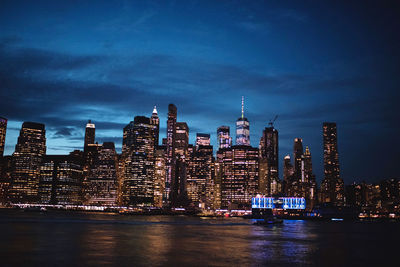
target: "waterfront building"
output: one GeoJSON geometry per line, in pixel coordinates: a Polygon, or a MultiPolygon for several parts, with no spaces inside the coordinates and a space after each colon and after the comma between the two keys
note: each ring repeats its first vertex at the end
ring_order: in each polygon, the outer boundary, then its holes
{"type": "Polygon", "coordinates": [[[163,139],[163,146],[165,143],[166,149],[166,176],[164,196],[165,201],[164,201],[166,205],[170,205],[170,201],[171,187],[172,181],[175,177],[175,168],[176,164],[175,149],[176,127],[177,115],[177,107],[173,104],[169,104],[168,108],[167,131],[165,142],[163,139]]]}
{"type": "Polygon", "coordinates": [[[229,126],[220,126],[217,130],[218,145],[218,149],[227,148],[231,147],[232,145],[232,139],[230,136],[230,130],[229,126]]]}
{"type": "Polygon", "coordinates": [[[330,122],[323,122],[323,139],[324,161],[324,178],[321,185],[321,192],[320,199],[322,203],[330,203],[334,205],[339,205],[339,206],[344,204],[344,185],[343,181],[340,177],[340,172],[338,151],[337,138],[337,130],[336,123],[330,122]]]}
{"type": "Polygon", "coordinates": [[[260,193],[266,194],[267,196],[278,195],[281,191],[281,182],[279,178],[278,146],[278,131],[271,125],[270,127],[266,127],[263,131],[259,146],[259,173],[260,185],[259,189],[260,193]]]}
{"type": "Polygon", "coordinates": [[[7,126],[7,119],[2,117],[0,117],[0,158],[3,157],[5,146],[5,141],[7,126]]]}
{"type": "Polygon", "coordinates": [[[12,156],[2,156],[4,157],[0,157],[0,203],[7,203],[8,201],[8,197],[9,189],[11,181],[12,167],[12,156]]]}
{"type": "Polygon", "coordinates": [[[188,149],[189,145],[189,129],[188,125],[184,122],[176,122],[175,145],[175,175],[171,182],[171,196],[170,194],[171,205],[174,207],[183,207],[188,205],[189,201],[187,193],[187,178],[189,153],[188,149]]]}
{"type": "Polygon", "coordinates": [[[43,156],[46,154],[46,145],[45,128],[44,124],[32,122],[23,122],[13,156],[12,163],[12,179],[9,194],[12,201],[17,203],[38,202],[38,192],[40,171],[40,167],[43,156]]]}
{"type": "Polygon", "coordinates": [[[195,206],[203,208],[209,208],[214,205],[213,201],[214,179],[213,175],[214,171],[213,146],[209,145],[199,145],[194,148],[190,163],[188,185],[188,196],[191,201],[195,206]]]}
{"type": "Polygon", "coordinates": [[[44,156],[40,166],[40,172],[39,193],[40,203],[45,204],[74,205],[82,204],[81,192],[83,179],[83,157],[72,153],[69,155],[48,155],[44,156]]]}
{"type": "Polygon", "coordinates": [[[94,155],[93,163],[91,164],[89,173],[87,179],[87,185],[85,195],[85,204],[89,205],[104,206],[115,206],[117,203],[118,175],[118,157],[115,150],[115,146],[113,142],[104,142],[103,145],[99,146],[96,153],[94,155]]]}
{"type": "Polygon", "coordinates": [[[258,156],[258,149],[250,146],[232,146],[231,148],[221,149],[217,152],[217,160],[221,181],[221,207],[230,209],[241,208],[249,208],[250,206],[251,198],[254,197],[257,192],[259,183],[258,156]]]}
{"type": "Polygon", "coordinates": [[[155,165],[154,176],[154,206],[159,207],[159,208],[163,207],[163,197],[165,188],[166,164],[165,166],[166,160],[165,156],[166,152],[166,147],[164,146],[159,146],[156,148],[155,155],[155,165]]]}
{"type": "Polygon", "coordinates": [[[129,142],[130,146],[126,146],[121,159],[124,163],[123,170],[124,172],[122,184],[122,203],[125,205],[135,206],[140,205],[152,205],[154,200],[154,167],[155,137],[156,126],[150,122],[150,118],[142,116],[137,116],[123,129],[129,129],[130,134],[129,137],[130,138],[129,142]]]}
{"type": "Polygon", "coordinates": [[[248,119],[244,116],[244,97],[242,97],[242,101],[241,116],[236,122],[236,145],[240,146],[241,145],[250,146],[250,127],[248,119]]]}

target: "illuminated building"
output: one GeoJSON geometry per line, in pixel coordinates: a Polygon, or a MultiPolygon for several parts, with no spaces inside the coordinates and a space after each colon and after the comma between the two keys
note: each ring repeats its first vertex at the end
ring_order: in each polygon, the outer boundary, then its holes
{"type": "Polygon", "coordinates": [[[198,133],[196,135],[196,147],[203,146],[210,146],[210,134],[198,133]]]}
{"type": "Polygon", "coordinates": [[[82,162],[83,164],[82,157],[71,154],[69,155],[46,155],[43,159],[40,168],[40,174],[39,193],[40,203],[45,204],[77,205],[82,203],[81,194],[83,175],[82,162]]]}
{"type": "Polygon", "coordinates": [[[241,116],[236,122],[236,145],[243,145],[250,146],[250,129],[249,122],[245,116],[244,118],[244,97],[242,97],[242,101],[241,116]]]}
{"type": "Polygon", "coordinates": [[[209,208],[214,206],[214,176],[213,178],[214,171],[213,146],[209,145],[197,145],[193,150],[191,158],[187,181],[188,187],[188,196],[192,203],[199,207],[205,208],[209,208]]]}
{"type": "Polygon", "coordinates": [[[11,185],[9,194],[12,201],[17,203],[32,202],[38,201],[38,193],[40,169],[41,162],[43,157],[46,153],[46,145],[45,128],[44,124],[32,122],[23,122],[13,156],[12,163],[13,168],[11,185]]]}
{"type": "Polygon", "coordinates": [[[8,197],[9,189],[11,181],[12,167],[12,156],[2,156],[4,157],[0,157],[0,203],[4,203],[8,202],[8,197]]]}
{"type": "Polygon", "coordinates": [[[292,162],[291,164],[290,156],[288,155],[286,155],[284,159],[283,166],[283,180],[285,184],[289,183],[291,178],[292,178],[294,172],[292,162]]]}
{"type": "Polygon", "coordinates": [[[152,124],[156,126],[154,133],[155,135],[155,145],[158,146],[159,144],[159,119],[156,107],[155,105],[150,119],[151,123],[152,124]]]}
{"type": "Polygon", "coordinates": [[[171,191],[170,195],[171,205],[174,207],[183,207],[188,205],[189,200],[187,194],[187,175],[188,161],[189,133],[189,129],[188,125],[184,122],[176,122],[175,137],[175,175],[171,181],[171,191]]]}
{"type": "Polygon", "coordinates": [[[307,145],[303,156],[303,158],[302,177],[304,177],[305,183],[305,192],[304,196],[306,200],[308,207],[312,208],[315,204],[317,200],[317,187],[315,175],[313,174],[312,167],[312,160],[311,153],[308,146],[307,145]]]}
{"type": "Polygon", "coordinates": [[[141,205],[152,205],[154,200],[154,165],[155,139],[154,131],[156,130],[156,126],[151,123],[150,118],[142,116],[136,116],[124,129],[124,138],[127,128],[130,132],[129,139],[130,146],[126,146],[121,159],[124,163],[123,171],[124,170],[122,190],[122,204],[132,206],[141,205]]]}
{"type": "MultiPolygon", "coordinates": [[[[168,206],[170,203],[171,185],[172,181],[175,177],[175,168],[176,164],[175,151],[175,141],[176,131],[177,109],[174,104],[169,104],[168,109],[167,132],[165,146],[166,144],[166,181],[164,195],[165,202],[168,206]]],[[[164,139],[163,142],[164,145],[164,139]]]]}
{"type": "Polygon", "coordinates": [[[248,208],[252,197],[254,197],[258,188],[259,181],[258,176],[258,149],[248,146],[232,146],[231,148],[225,149],[220,149],[217,153],[217,160],[221,177],[221,208],[248,208]]]}
{"type": "Polygon", "coordinates": [[[175,143],[175,155],[179,155],[182,159],[186,157],[188,152],[189,134],[189,129],[188,125],[184,122],[176,122],[176,126],[175,143]]]}
{"type": "Polygon", "coordinates": [[[94,144],[95,142],[95,124],[91,122],[91,120],[90,119],[86,125],[85,133],[84,146],[84,151],[86,151],[86,150],[89,145],[90,144],[94,144]]]}
{"type": "Polygon", "coordinates": [[[163,204],[163,199],[165,184],[165,177],[166,173],[165,164],[166,161],[165,156],[166,151],[165,150],[165,146],[160,146],[156,148],[155,155],[155,160],[154,181],[154,206],[162,208],[163,204]]]}
{"type": "Polygon", "coordinates": [[[300,138],[295,138],[294,141],[293,153],[294,165],[293,163],[294,169],[294,179],[297,181],[303,181],[302,176],[302,162],[303,150],[302,139],[300,138]]]}
{"type": "Polygon", "coordinates": [[[344,204],[344,185],[343,181],[340,177],[340,173],[338,153],[337,140],[337,132],[336,123],[329,122],[325,122],[323,125],[323,138],[324,160],[324,178],[321,185],[321,194],[320,199],[322,203],[330,203],[334,205],[339,205],[339,206],[344,204]]]}
{"type": "Polygon", "coordinates": [[[218,147],[219,149],[232,147],[231,146],[232,144],[232,139],[230,136],[230,130],[229,126],[221,126],[217,129],[218,147]]]}
{"type": "Polygon", "coordinates": [[[260,166],[259,171],[260,186],[259,191],[264,194],[271,195],[276,195],[280,193],[281,189],[281,183],[279,177],[278,149],[278,132],[273,126],[264,128],[262,136],[260,140],[259,149],[259,162],[260,166]]]}
{"type": "Polygon", "coordinates": [[[287,210],[294,209],[298,210],[305,209],[306,205],[306,201],[304,198],[292,197],[282,197],[278,198],[270,197],[253,197],[251,201],[253,211],[255,209],[282,209],[287,210]]]}
{"type": "Polygon", "coordinates": [[[117,179],[118,157],[115,150],[115,146],[113,142],[105,142],[98,147],[97,151],[94,155],[94,160],[90,167],[90,170],[88,175],[85,196],[85,204],[90,205],[95,205],[99,206],[103,205],[108,206],[112,206],[116,205],[117,201],[118,177],[117,179]]]}
{"type": "Polygon", "coordinates": [[[2,117],[0,117],[0,159],[3,156],[4,152],[5,145],[5,141],[7,126],[7,119],[2,117]]]}

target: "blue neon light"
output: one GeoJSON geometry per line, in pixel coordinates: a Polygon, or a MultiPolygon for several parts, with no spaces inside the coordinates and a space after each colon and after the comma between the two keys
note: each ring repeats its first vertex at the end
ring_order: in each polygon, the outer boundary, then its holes
{"type": "Polygon", "coordinates": [[[275,208],[292,209],[305,209],[306,205],[305,200],[304,198],[292,197],[272,198],[274,197],[255,197],[257,198],[252,198],[252,208],[262,208],[271,209],[275,208]]]}

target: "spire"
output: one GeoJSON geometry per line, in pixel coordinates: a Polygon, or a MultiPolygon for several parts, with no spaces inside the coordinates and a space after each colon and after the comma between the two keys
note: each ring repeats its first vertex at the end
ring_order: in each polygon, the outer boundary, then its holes
{"type": "Polygon", "coordinates": [[[241,112],[241,117],[243,120],[244,116],[244,96],[242,96],[241,112]]]}
{"type": "Polygon", "coordinates": [[[152,113],[154,114],[157,114],[157,110],[155,105],[152,113]]]}
{"type": "Polygon", "coordinates": [[[309,150],[308,146],[306,146],[305,153],[304,154],[306,155],[310,155],[311,154],[309,150]]]}

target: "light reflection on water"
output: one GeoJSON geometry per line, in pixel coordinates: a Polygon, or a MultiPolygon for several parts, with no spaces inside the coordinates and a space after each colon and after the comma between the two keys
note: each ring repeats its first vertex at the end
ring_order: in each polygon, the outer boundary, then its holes
{"type": "Polygon", "coordinates": [[[37,213],[9,212],[1,211],[0,216],[0,249],[1,265],[60,265],[64,266],[89,265],[156,266],[185,266],[192,265],[235,266],[292,265],[336,266],[365,264],[369,265],[380,264],[384,261],[389,264],[391,255],[396,255],[395,247],[388,244],[399,239],[399,224],[368,224],[353,222],[318,222],[285,220],[282,225],[262,226],[252,225],[250,220],[238,218],[204,218],[177,216],[126,216],[107,214],[66,213],[48,212],[44,214],[37,213]]]}

